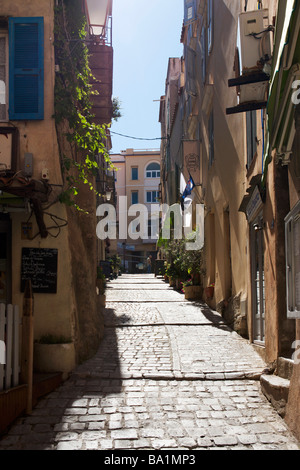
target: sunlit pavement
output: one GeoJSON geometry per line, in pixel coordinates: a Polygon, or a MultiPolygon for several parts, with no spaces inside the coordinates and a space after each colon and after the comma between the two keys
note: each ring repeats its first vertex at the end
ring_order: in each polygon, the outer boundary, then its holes
{"type": "Polygon", "coordinates": [[[265,367],[264,362],[249,343],[227,327],[220,315],[208,308],[205,304],[186,301],[183,294],[174,290],[160,278],[156,278],[152,275],[124,275],[108,284],[105,314],[105,336],[95,357],[78,367],[64,384],[41,401],[31,415],[20,419],[0,442],[0,449],[115,450],[167,449],[178,450],[230,449],[263,450],[271,449],[286,450],[299,449],[298,444],[287,428],[284,421],[272,407],[261,392],[259,378],[265,367]]]}

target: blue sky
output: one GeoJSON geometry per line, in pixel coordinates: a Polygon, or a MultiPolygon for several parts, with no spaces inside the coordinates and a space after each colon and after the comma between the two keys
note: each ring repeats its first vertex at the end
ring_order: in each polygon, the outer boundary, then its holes
{"type": "MultiPolygon", "coordinates": [[[[183,49],[180,39],[183,20],[183,0],[113,0],[113,32],[114,66],[113,96],[120,99],[122,116],[117,122],[113,121],[111,129],[114,132],[140,138],[153,138],[160,137],[159,110],[159,102],[154,102],[164,95],[167,70],[169,57],[182,57],[183,49]]],[[[110,153],[118,153],[126,148],[143,149],[160,148],[160,141],[143,141],[129,139],[112,134],[113,147],[110,153]]]]}

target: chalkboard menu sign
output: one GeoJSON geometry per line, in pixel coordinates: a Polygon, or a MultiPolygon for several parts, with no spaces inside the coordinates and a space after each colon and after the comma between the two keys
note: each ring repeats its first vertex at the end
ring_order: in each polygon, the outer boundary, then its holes
{"type": "Polygon", "coordinates": [[[32,288],[34,293],[57,293],[57,266],[58,250],[56,249],[22,248],[21,280],[21,291],[24,293],[26,281],[30,279],[32,283],[32,288]]]}

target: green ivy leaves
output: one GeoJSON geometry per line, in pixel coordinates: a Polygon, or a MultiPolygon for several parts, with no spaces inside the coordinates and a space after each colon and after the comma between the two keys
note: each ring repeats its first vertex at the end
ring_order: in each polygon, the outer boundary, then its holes
{"type": "Polygon", "coordinates": [[[61,163],[66,187],[59,198],[61,203],[77,207],[76,198],[79,194],[80,183],[89,185],[92,191],[96,191],[92,181],[99,171],[99,157],[111,167],[111,161],[105,145],[107,126],[102,126],[95,124],[91,113],[93,92],[91,83],[94,79],[89,66],[89,60],[88,49],[84,41],[86,34],[86,22],[82,12],[82,2],[78,0],[59,1],[55,11],[55,59],[58,70],[55,83],[55,120],[59,134],[64,137],[69,144],[69,150],[70,156],[61,155],[61,163]]]}

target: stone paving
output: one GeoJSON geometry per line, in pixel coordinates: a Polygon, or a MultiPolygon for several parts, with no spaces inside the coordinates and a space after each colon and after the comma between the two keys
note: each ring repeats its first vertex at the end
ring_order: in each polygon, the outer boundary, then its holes
{"type": "Polygon", "coordinates": [[[123,276],[109,284],[107,292],[107,307],[104,314],[105,324],[105,336],[95,357],[75,369],[69,379],[56,390],[41,400],[31,415],[18,420],[0,442],[0,450],[145,450],[181,450],[186,451],[226,449],[257,450],[299,450],[299,444],[290,433],[285,423],[261,393],[259,377],[266,365],[250,344],[226,326],[221,316],[209,309],[205,304],[185,301],[182,294],[171,289],[167,284],[151,275],[123,276]]]}

